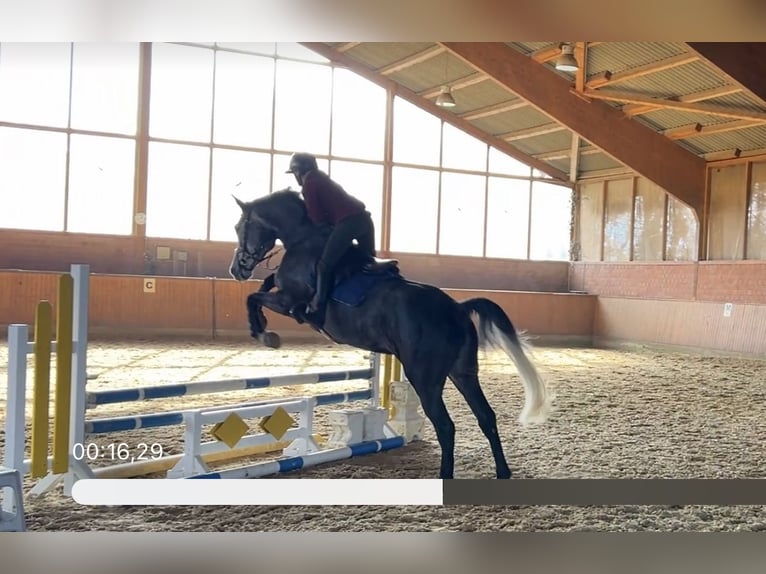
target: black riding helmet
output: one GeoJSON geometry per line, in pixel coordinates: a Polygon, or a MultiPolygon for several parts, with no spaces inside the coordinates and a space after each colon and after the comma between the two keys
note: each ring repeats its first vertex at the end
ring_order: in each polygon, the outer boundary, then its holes
{"type": "Polygon", "coordinates": [[[318,169],[317,160],[313,155],[303,152],[293,153],[290,159],[289,168],[286,172],[294,174],[300,184],[301,183],[303,176],[310,171],[318,169]]]}

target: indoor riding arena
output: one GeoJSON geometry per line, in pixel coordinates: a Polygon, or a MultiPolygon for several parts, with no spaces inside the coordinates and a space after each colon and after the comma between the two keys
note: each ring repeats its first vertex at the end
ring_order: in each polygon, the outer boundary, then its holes
{"type": "MultiPolygon", "coordinates": [[[[455,314],[467,341],[502,340],[478,349],[478,377],[514,479],[761,479],[766,473],[766,87],[751,65],[766,54],[766,45],[665,42],[333,43],[290,44],[0,44],[0,429],[3,529],[35,531],[227,532],[324,531],[766,531],[766,505],[569,505],[423,506],[81,505],[70,492],[86,470],[100,481],[123,478],[139,481],[221,475],[215,486],[230,479],[439,479],[443,462],[432,400],[417,402],[420,376],[454,335],[425,330],[444,308],[455,314]],[[401,276],[377,278],[368,270],[351,300],[338,289],[328,303],[325,333],[272,306],[291,289],[289,255],[299,250],[252,205],[287,187],[301,193],[301,178],[287,172],[295,151],[315,155],[318,169],[363,203],[374,224],[376,257],[395,261],[401,276]],[[382,290],[398,288],[404,280],[437,287],[456,301],[489,300],[509,319],[525,345],[518,352],[502,323],[461,307],[399,308],[404,295],[368,310],[382,290]],[[519,421],[530,400],[530,372],[539,375],[547,411],[532,425],[519,421]],[[339,328],[341,315],[361,325],[368,312],[379,319],[364,339],[339,328]],[[237,281],[233,268],[261,259],[249,280],[237,281]],[[270,231],[273,247],[255,256],[249,247],[270,231]],[[379,335],[390,345],[374,349],[362,343],[379,335]],[[284,465],[299,457],[304,468],[267,471],[284,465]],[[388,337],[394,328],[409,333],[405,340],[388,337]],[[381,450],[359,454],[359,443],[381,450]],[[316,97],[303,98],[307,80],[316,97]]],[[[495,457],[482,427],[450,372],[442,397],[454,425],[454,479],[496,480],[495,457]]]]}

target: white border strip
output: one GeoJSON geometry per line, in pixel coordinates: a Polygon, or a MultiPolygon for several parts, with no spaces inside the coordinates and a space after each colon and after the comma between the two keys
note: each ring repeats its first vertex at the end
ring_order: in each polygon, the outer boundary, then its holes
{"type": "Polygon", "coordinates": [[[213,480],[204,479],[190,480],[164,479],[82,479],[75,483],[72,490],[73,500],[83,505],[253,505],[443,505],[443,485],[440,479],[267,479],[263,480],[241,479],[213,480]]]}

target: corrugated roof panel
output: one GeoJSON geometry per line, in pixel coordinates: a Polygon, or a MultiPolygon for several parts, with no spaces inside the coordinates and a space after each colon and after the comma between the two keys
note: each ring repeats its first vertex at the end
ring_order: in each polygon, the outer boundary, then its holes
{"type": "Polygon", "coordinates": [[[755,127],[705,136],[696,137],[683,143],[690,143],[703,153],[728,150],[737,148],[743,151],[757,150],[766,148],[766,126],[755,127]]]}
{"type": "Polygon", "coordinates": [[[441,53],[424,61],[407,67],[399,71],[389,75],[390,78],[412,90],[418,92],[452,82],[456,80],[467,76],[475,72],[474,68],[469,66],[457,58],[447,53],[441,53]]]}
{"type": "Polygon", "coordinates": [[[583,155],[579,157],[578,170],[580,173],[621,167],[624,165],[607,155],[602,153],[597,154],[583,155]]]}
{"type": "Polygon", "coordinates": [[[608,42],[588,48],[588,60],[587,71],[588,75],[599,74],[605,71],[615,73],[659,61],[688,52],[688,48],[682,43],[658,42],[608,42]]]}
{"type": "Polygon", "coordinates": [[[706,103],[755,111],[766,112],[766,105],[763,101],[747,92],[740,92],[705,101],[706,103]]]}
{"type": "Polygon", "coordinates": [[[405,43],[391,42],[370,42],[368,43],[362,43],[352,48],[346,52],[347,55],[373,69],[378,69],[387,65],[418,53],[434,45],[434,42],[405,43]]]}
{"type": "Polygon", "coordinates": [[[453,95],[458,106],[462,106],[466,110],[474,110],[503,102],[518,100],[516,96],[492,81],[485,81],[468,87],[453,91],[453,95]]]}
{"type": "Polygon", "coordinates": [[[511,143],[528,153],[533,154],[538,154],[570,149],[572,133],[569,129],[539,136],[517,140],[511,143]]]}
{"type": "Polygon", "coordinates": [[[632,117],[636,121],[659,131],[698,123],[704,126],[726,123],[733,120],[729,118],[707,114],[688,112],[670,109],[661,109],[656,111],[632,117]]]}
{"type": "Polygon", "coordinates": [[[627,80],[616,82],[603,87],[604,89],[625,91],[648,95],[654,97],[667,98],[694,93],[723,86],[727,83],[723,78],[713,73],[709,66],[700,61],[690,63],[627,80]]]}
{"type": "Polygon", "coordinates": [[[520,110],[516,110],[476,119],[470,121],[479,128],[494,135],[521,130],[548,123],[552,120],[547,116],[539,112],[533,106],[528,106],[520,110]]]}
{"type": "Polygon", "coordinates": [[[523,53],[528,55],[540,49],[546,48],[552,46],[556,46],[561,42],[514,42],[508,43],[509,46],[523,53]]]}

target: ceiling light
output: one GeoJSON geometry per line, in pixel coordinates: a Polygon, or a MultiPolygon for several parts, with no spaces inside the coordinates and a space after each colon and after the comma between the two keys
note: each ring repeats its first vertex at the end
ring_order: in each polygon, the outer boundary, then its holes
{"type": "Polygon", "coordinates": [[[579,67],[577,62],[573,55],[574,50],[572,45],[568,43],[564,43],[561,47],[561,55],[556,59],[555,68],[560,71],[571,72],[577,71],[579,67]]]}
{"type": "Polygon", "coordinates": [[[455,107],[456,103],[454,98],[452,95],[450,86],[441,86],[441,90],[439,94],[436,99],[435,104],[440,107],[455,107]]]}

